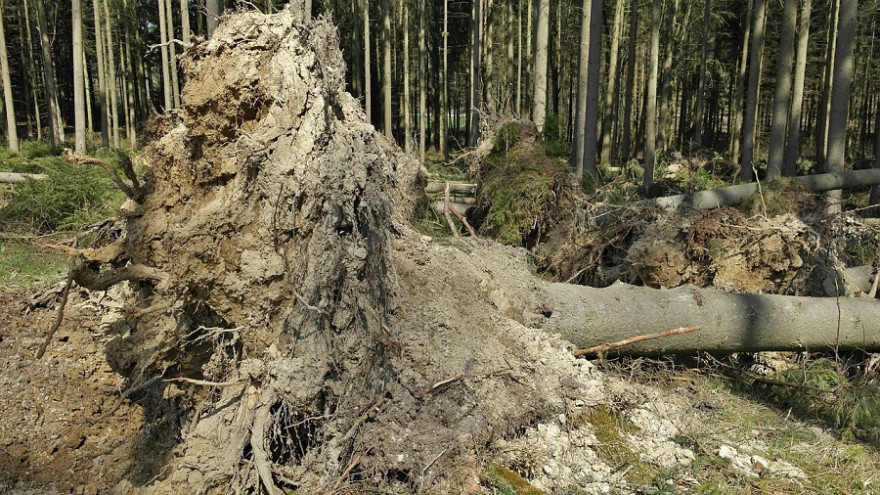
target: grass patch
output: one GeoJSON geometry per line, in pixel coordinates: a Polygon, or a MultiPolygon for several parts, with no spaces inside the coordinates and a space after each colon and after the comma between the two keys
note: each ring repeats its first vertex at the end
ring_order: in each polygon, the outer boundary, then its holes
{"type": "Polygon", "coordinates": [[[62,280],[66,275],[68,264],[65,257],[53,251],[39,248],[29,243],[17,241],[0,240],[0,290],[19,289],[33,290],[39,287],[62,280]]]}
{"type": "Polygon", "coordinates": [[[493,489],[493,493],[500,495],[544,495],[543,491],[539,490],[532,485],[524,478],[514,471],[506,467],[496,463],[492,463],[487,468],[485,474],[487,483],[493,489]]]}

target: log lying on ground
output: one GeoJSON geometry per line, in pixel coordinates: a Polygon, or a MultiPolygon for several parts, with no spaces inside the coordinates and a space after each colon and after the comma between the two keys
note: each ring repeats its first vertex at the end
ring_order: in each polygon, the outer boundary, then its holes
{"type": "Polygon", "coordinates": [[[702,331],[640,342],[621,349],[620,354],[636,355],[683,354],[704,351],[715,353],[770,351],[809,351],[861,349],[871,351],[880,351],[880,301],[861,298],[815,298],[773,295],[734,294],[716,290],[685,286],[669,290],[660,290],[620,283],[601,289],[563,284],[551,284],[545,288],[547,295],[553,303],[552,312],[542,329],[558,334],[582,348],[680,327],[702,326],[702,331]]]}
{"type": "Polygon", "coordinates": [[[41,180],[45,178],[44,174],[15,173],[12,172],[0,172],[0,183],[18,183],[23,182],[29,179],[37,180],[41,180]]]}
{"type": "MultiPolygon", "coordinates": [[[[646,202],[663,209],[673,210],[683,207],[687,207],[697,210],[704,210],[716,208],[723,206],[735,206],[744,202],[758,190],[758,183],[749,183],[696,192],[692,194],[671,196],[654,199],[646,202]]],[[[812,192],[821,192],[839,189],[847,189],[864,186],[870,186],[880,184],[880,169],[868,169],[804,176],[796,178],[812,192]]]]}

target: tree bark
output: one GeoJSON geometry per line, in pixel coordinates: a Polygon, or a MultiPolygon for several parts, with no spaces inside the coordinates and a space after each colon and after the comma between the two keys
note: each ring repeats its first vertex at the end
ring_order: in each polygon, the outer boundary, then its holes
{"type": "MultiPolygon", "coordinates": [[[[834,63],[834,77],[829,115],[828,136],[828,148],[826,164],[826,171],[832,173],[842,171],[844,167],[846,144],[848,111],[851,82],[854,62],[853,47],[857,24],[858,0],[841,0],[838,29],[838,40],[835,52],[834,63]]],[[[841,212],[841,191],[830,191],[826,197],[826,210],[829,215],[841,212]]]]}
{"type": "Polygon", "coordinates": [[[649,61],[649,72],[647,76],[647,88],[645,120],[646,130],[644,157],[643,191],[647,194],[651,194],[653,183],[656,137],[656,109],[659,56],[659,36],[661,17],[660,0],[653,0],[652,7],[652,16],[649,61]]]}
{"type": "Polygon", "coordinates": [[[370,0],[363,0],[363,26],[364,44],[363,48],[364,58],[364,103],[366,116],[369,123],[372,123],[371,83],[371,60],[370,23],[369,16],[370,0]]]}
{"type": "Polygon", "coordinates": [[[409,26],[409,2],[405,0],[402,3],[403,27],[403,83],[404,87],[403,110],[404,132],[404,151],[409,154],[412,150],[412,132],[411,125],[412,121],[411,100],[411,94],[410,59],[409,26]]]}
{"type": "MultiPolygon", "coordinates": [[[[75,149],[77,153],[84,154],[86,147],[86,127],[83,61],[82,26],[82,9],[81,0],[72,0],[71,8],[72,22],[72,49],[75,127],[75,149]]],[[[5,62],[6,56],[4,45],[0,54],[5,62]]]]}
{"type": "Polygon", "coordinates": [[[383,94],[384,98],[383,113],[383,120],[384,134],[387,139],[393,140],[392,123],[392,93],[391,47],[391,4],[390,0],[383,0],[383,85],[383,94]]]}
{"type": "Polygon", "coordinates": [[[0,1],[0,74],[2,77],[4,96],[4,103],[7,126],[7,136],[9,148],[13,151],[19,151],[17,128],[14,109],[14,102],[12,92],[10,75],[3,22],[4,6],[2,1],[0,1]]]}
{"type": "Polygon", "coordinates": [[[181,25],[182,41],[186,44],[190,43],[191,32],[190,31],[189,6],[189,0],[180,0],[181,25]]]}
{"type": "Polygon", "coordinates": [[[205,16],[206,20],[206,30],[207,38],[210,38],[218,24],[220,13],[219,0],[206,0],[205,4],[206,8],[206,12],[205,16]]]}
{"type": "Polygon", "coordinates": [[[755,132],[756,128],[759,85],[763,44],[766,9],[765,0],[755,0],[754,11],[754,21],[752,29],[751,49],[747,92],[742,141],[741,177],[743,181],[750,182],[755,179],[753,171],[753,158],[755,146],[755,132]]]}
{"type": "Polygon", "coordinates": [[[630,24],[628,40],[628,52],[626,82],[626,87],[624,92],[624,96],[625,105],[623,119],[623,132],[620,150],[620,161],[624,162],[629,160],[632,150],[631,134],[632,130],[632,119],[633,105],[635,98],[634,89],[635,73],[636,43],[638,23],[638,0],[632,0],[630,10],[630,24]]]}
{"type": "Polygon", "coordinates": [[[55,80],[55,71],[54,62],[51,53],[51,45],[43,0],[34,0],[40,37],[40,43],[42,52],[44,80],[48,102],[50,122],[49,121],[50,139],[53,144],[59,147],[64,140],[64,134],[63,125],[58,102],[55,80]]]}
{"type": "Polygon", "coordinates": [[[787,176],[795,176],[797,161],[800,153],[800,140],[802,113],[810,28],[811,0],[803,0],[798,37],[798,42],[795,66],[794,86],[792,96],[791,108],[783,174],[787,176]]]}
{"type": "Polygon", "coordinates": [[[698,149],[703,147],[703,128],[707,70],[707,60],[711,19],[711,0],[705,0],[704,6],[702,38],[697,97],[695,109],[694,121],[695,125],[694,144],[698,149]]]}
{"type": "MultiPolygon", "coordinates": [[[[160,35],[160,43],[163,45],[160,47],[161,59],[164,103],[163,110],[166,112],[173,108],[171,79],[169,68],[168,36],[166,26],[165,0],[157,0],[160,35]]],[[[208,16],[211,17],[210,10],[208,8],[208,16]]],[[[213,32],[213,29],[209,28],[209,32],[213,32]]]]}
{"type": "MultiPolygon", "coordinates": [[[[98,87],[98,95],[100,111],[100,123],[102,142],[102,147],[105,148],[109,147],[109,115],[107,107],[107,91],[106,72],[104,56],[104,46],[102,29],[97,28],[94,30],[95,36],[95,47],[97,63],[98,87]]],[[[101,26],[100,0],[93,0],[93,14],[95,26],[101,26]]]]}
{"type": "Polygon", "coordinates": [[[768,152],[767,178],[772,180],[781,176],[783,167],[786,133],[788,125],[792,70],[794,52],[793,41],[797,18],[797,0],[784,0],[781,32],[776,77],[776,87],[772,115],[770,141],[768,152]]]}
{"type": "MultiPolygon", "coordinates": [[[[472,147],[476,146],[480,133],[480,111],[482,99],[482,95],[481,32],[481,8],[482,0],[474,0],[473,5],[473,16],[471,28],[471,82],[470,87],[471,91],[469,96],[470,102],[468,131],[469,129],[468,145],[472,147]]],[[[424,14],[422,17],[423,21],[422,28],[420,32],[421,41],[424,37],[424,14]]]]}
{"type": "Polygon", "coordinates": [[[588,90],[589,43],[591,10],[591,0],[583,0],[582,6],[581,27],[580,47],[578,67],[578,78],[577,107],[575,115],[575,128],[570,163],[578,178],[583,178],[585,152],[584,152],[588,90]]]}
{"type": "Polygon", "coordinates": [[[45,178],[45,174],[34,174],[20,173],[4,172],[0,172],[0,183],[8,184],[24,182],[29,179],[36,180],[41,180],[45,178]]]}
{"type": "Polygon", "coordinates": [[[31,77],[32,106],[36,125],[36,135],[38,140],[42,140],[42,117],[39,105],[38,90],[38,80],[33,47],[31,40],[33,39],[31,29],[28,0],[24,0],[22,6],[25,27],[26,39],[22,44],[27,46],[28,50],[27,64],[28,72],[31,77]]]}
{"type": "Polygon", "coordinates": [[[552,312],[542,328],[557,334],[582,348],[681,327],[702,326],[702,331],[639,342],[620,349],[618,353],[633,355],[681,354],[702,351],[721,354],[737,352],[782,351],[860,350],[880,351],[880,327],[874,324],[880,317],[880,306],[877,301],[861,298],[818,298],[772,295],[733,294],[717,290],[685,286],[669,290],[660,290],[617,283],[610,287],[601,289],[565,284],[549,284],[544,292],[552,303],[552,312]]]}
{"type": "Polygon", "coordinates": [[[822,94],[818,110],[816,140],[816,154],[815,158],[819,171],[825,171],[827,154],[828,120],[830,111],[831,97],[834,81],[834,63],[837,40],[840,0],[830,0],[830,7],[826,40],[825,65],[822,94]]]}
{"type": "Polygon", "coordinates": [[[676,19],[680,0],[673,0],[670,5],[670,10],[667,15],[666,36],[666,49],[663,66],[658,115],[658,125],[657,148],[662,151],[666,150],[671,139],[669,135],[672,129],[673,107],[672,83],[673,77],[672,71],[675,48],[676,19]]]}
{"type": "Polygon", "coordinates": [[[590,28],[589,39],[589,55],[587,81],[587,102],[585,128],[583,168],[587,174],[598,174],[597,158],[598,146],[599,84],[602,51],[601,40],[603,0],[590,0],[591,15],[589,24],[590,28]]]}
{"type": "MultiPolygon", "coordinates": [[[[172,0],[165,0],[166,16],[166,27],[168,40],[169,60],[169,71],[171,76],[172,88],[172,101],[175,108],[180,108],[180,87],[177,66],[176,44],[171,41],[175,39],[174,19],[172,8],[172,0]]],[[[111,50],[111,68],[113,65],[113,56],[111,50]]],[[[112,47],[112,42],[107,45],[112,47]]],[[[108,40],[112,39],[108,34],[108,40]]],[[[115,131],[114,136],[119,135],[115,131]]],[[[115,75],[115,68],[113,72],[115,75]]]]}
{"type": "Polygon", "coordinates": [[[535,49],[533,109],[533,120],[539,133],[543,132],[547,108],[547,83],[549,28],[550,0],[537,0],[538,4],[535,49]]]}
{"type": "Polygon", "coordinates": [[[119,136],[119,112],[117,82],[117,72],[114,51],[115,51],[111,26],[113,22],[109,9],[108,0],[103,0],[103,6],[105,17],[105,37],[107,52],[107,76],[106,81],[108,86],[110,103],[109,109],[110,113],[111,130],[110,134],[112,138],[114,147],[120,147],[119,136]]]}
{"type": "Polygon", "coordinates": [[[443,31],[442,35],[443,41],[443,58],[441,72],[441,104],[440,127],[440,152],[444,161],[449,161],[449,156],[448,138],[449,130],[449,117],[448,82],[449,75],[448,66],[448,37],[449,33],[448,20],[448,0],[444,0],[443,7],[443,31]]]}
{"type": "MultiPolygon", "coordinates": [[[[715,189],[701,191],[687,195],[680,195],[664,197],[650,200],[651,204],[657,207],[669,210],[688,208],[696,210],[706,210],[724,206],[735,206],[742,203],[758,191],[758,184],[752,182],[715,189]]],[[[823,192],[838,189],[848,189],[875,185],[880,184],[880,169],[866,169],[804,176],[796,177],[806,188],[813,192],[823,192]]]]}

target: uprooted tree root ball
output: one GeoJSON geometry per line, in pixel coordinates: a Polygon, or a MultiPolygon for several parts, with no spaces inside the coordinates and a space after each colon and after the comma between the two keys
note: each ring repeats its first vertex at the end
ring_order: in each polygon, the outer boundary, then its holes
{"type": "MultiPolygon", "coordinates": [[[[158,478],[135,484],[136,473],[121,482],[115,491],[281,493],[281,488],[304,489],[311,493],[366,485],[460,490],[474,479],[474,460],[489,441],[582,402],[587,385],[573,359],[537,365],[535,335],[511,319],[511,307],[486,311],[486,300],[462,303],[461,316],[451,319],[434,315],[432,286],[419,271],[418,251],[425,248],[403,219],[411,212],[424,175],[418,164],[387,142],[367,123],[355,99],[344,91],[343,63],[334,28],[327,20],[304,20],[300,1],[278,14],[247,13],[226,18],[210,40],[191,47],[182,65],[187,77],[179,123],[149,148],[150,172],[119,239],[104,248],[87,252],[73,273],[80,284],[100,289],[125,282],[126,306],[114,324],[107,357],[152,416],[165,416],[179,441],[168,452],[158,478]]],[[[477,283],[476,279],[457,288],[504,298],[477,283]]]]}

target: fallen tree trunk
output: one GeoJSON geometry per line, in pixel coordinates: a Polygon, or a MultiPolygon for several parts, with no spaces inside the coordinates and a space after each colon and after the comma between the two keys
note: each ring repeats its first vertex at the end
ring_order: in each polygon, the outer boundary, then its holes
{"type": "MultiPolygon", "coordinates": [[[[744,202],[758,190],[758,183],[752,183],[736,185],[715,189],[701,191],[686,195],[679,195],[658,198],[645,202],[663,209],[673,210],[683,207],[687,207],[697,210],[704,210],[716,208],[723,206],[735,206],[744,202]]],[[[796,178],[812,192],[821,192],[839,189],[847,189],[864,186],[870,186],[880,184],[880,169],[868,169],[804,176],[796,178]]]]}
{"type": "Polygon", "coordinates": [[[542,328],[557,334],[581,348],[588,347],[679,327],[702,326],[702,331],[635,343],[619,350],[622,355],[684,354],[705,351],[712,353],[771,351],[809,351],[861,349],[871,351],[880,351],[880,303],[873,299],[857,298],[817,298],[771,295],[736,294],[688,286],[667,290],[660,290],[620,283],[601,289],[563,284],[551,284],[546,289],[547,296],[553,301],[552,313],[542,328]]]}
{"type": "Polygon", "coordinates": [[[12,172],[0,172],[0,183],[18,183],[23,182],[29,179],[37,180],[41,180],[45,178],[44,174],[15,173],[12,172]]]}

